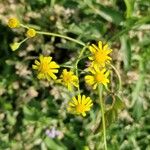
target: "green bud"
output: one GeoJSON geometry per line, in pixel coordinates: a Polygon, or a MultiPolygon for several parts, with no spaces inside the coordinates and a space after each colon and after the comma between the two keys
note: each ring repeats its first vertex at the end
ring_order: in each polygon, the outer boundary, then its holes
{"type": "Polygon", "coordinates": [[[21,43],[16,42],[11,44],[10,43],[10,48],[11,46],[12,51],[15,51],[20,47],[21,43]]]}

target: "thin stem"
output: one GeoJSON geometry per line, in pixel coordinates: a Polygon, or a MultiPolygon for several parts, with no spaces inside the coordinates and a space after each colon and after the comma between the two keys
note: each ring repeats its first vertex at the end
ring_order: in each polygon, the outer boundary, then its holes
{"type": "Polygon", "coordinates": [[[100,102],[101,112],[102,116],[102,120],[103,132],[104,145],[104,149],[107,150],[107,146],[106,135],[106,131],[105,118],[104,105],[102,98],[103,89],[103,85],[98,85],[98,91],[100,102]]]}
{"type": "Polygon", "coordinates": [[[27,39],[28,41],[28,37],[24,39],[20,42],[19,43],[21,44],[25,42],[27,39]]]}
{"type": "Polygon", "coordinates": [[[121,77],[117,69],[111,64],[110,65],[113,69],[115,72],[117,76],[119,81],[119,85],[118,90],[119,92],[122,88],[122,84],[121,77]]]}
{"type": "Polygon", "coordinates": [[[20,24],[20,26],[24,28],[29,29],[29,27],[23,24],[20,24]]]}
{"type": "Polygon", "coordinates": [[[84,43],[80,41],[67,36],[62,35],[60,34],[48,32],[37,31],[38,34],[46,35],[58,37],[66,39],[76,43],[80,45],[85,46],[85,44],[84,43]]]}
{"type": "MultiPolygon", "coordinates": [[[[78,64],[81,59],[83,54],[86,49],[86,46],[84,46],[79,55],[78,58],[75,63],[74,67],[76,74],[76,75],[79,79],[78,74],[78,64]]],[[[80,94],[80,86],[78,86],[78,91],[80,94]]]]}

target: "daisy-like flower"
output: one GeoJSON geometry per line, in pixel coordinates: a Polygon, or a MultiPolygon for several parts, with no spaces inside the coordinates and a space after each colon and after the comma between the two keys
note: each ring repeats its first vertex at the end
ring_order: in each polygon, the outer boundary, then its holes
{"type": "Polygon", "coordinates": [[[18,19],[16,18],[10,18],[8,21],[8,25],[10,28],[14,28],[19,27],[20,23],[18,19]]]}
{"type": "Polygon", "coordinates": [[[34,30],[35,29],[29,28],[26,33],[26,36],[29,38],[31,38],[35,36],[36,35],[36,31],[34,30]]]}
{"type": "Polygon", "coordinates": [[[94,66],[103,67],[107,64],[105,63],[110,63],[111,57],[108,56],[108,53],[109,55],[112,51],[113,50],[109,48],[108,45],[108,44],[103,45],[103,44],[100,40],[98,43],[98,48],[97,46],[93,44],[90,46],[89,47],[90,53],[91,51],[92,56],[91,56],[88,58],[92,61],[92,65],[94,66]]]}
{"type": "Polygon", "coordinates": [[[108,80],[109,72],[108,70],[107,72],[105,68],[101,69],[95,66],[95,67],[89,69],[89,71],[93,74],[91,75],[86,75],[85,77],[85,81],[88,85],[93,86],[93,89],[96,89],[98,84],[102,84],[107,87],[107,83],[109,83],[109,78],[108,80]]]}
{"type": "Polygon", "coordinates": [[[86,116],[86,112],[90,111],[91,107],[92,107],[93,103],[90,97],[86,97],[85,95],[80,96],[82,95],[78,95],[76,99],[76,97],[73,97],[71,101],[70,100],[69,104],[68,108],[67,108],[69,112],[74,113],[72,114],[82,115],[83,117],[86,116]]]}
{"type": "Polygon", "coordinates": [[[78,77],[75,75],[74,74],[72,71],[68,71],[65,69],[64,69],[60,77],[60,80],[59,81],[63,83],[61,84],[64,84],[68,89],[68,90],[72,91],[73,86],[78,87],[79,85],[78,77]]]}
{"type": "Polygon", "coordinates": [[[52,57],[48,56],[39,55],[41,56],[39,56],[39,61],[37,60],[35,60],[35,64],[31,66],[33,67],[31,68],[38,70],[38,76],[37,74],[38,79],[47,79],[49,81],[52,77],[52,79],[56,80],[57,78],[55,74],[55,73],[59,73],[58,72],[59,65],[54,61],[52,61],[52,57]]]}

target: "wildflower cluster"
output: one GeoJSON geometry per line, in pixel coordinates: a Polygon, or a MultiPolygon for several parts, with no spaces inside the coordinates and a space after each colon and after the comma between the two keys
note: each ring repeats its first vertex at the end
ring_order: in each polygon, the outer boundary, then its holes
{"type": "Polygon", "coordinates": [[[112,50],[108,48],[108,44],[102,45],[104,44],[100,41],[99,41],[97,46],[93,44],[91,45],[93,46],[89,46],[89,50],[90,50],[92,56],[88,57],[91,62],[90,67],[88,69],[90,74],[85,76],[85,81],[88,85],[93,86],[93,89],[96,89],[98,84],[103,84],[106,88],[109,81],[108,77],[109,75],[109,71],[106,70],[106,65],[110,63],[111,57],[108,56],[109,52],[110,54],[112,50]]]}
{"type": "Polygon", "coordinates": [[[35,29],[31,28],[27,27],[29,26],[24,26],[18,19],[13,17],[14,18],[10,18],[8,21],[8,26],[11,28],[15,28],[22,27],[26,28],[26,31],[27,29],[25,36],[26,34],[26,38],[23,40],[19,42],[15,42],[10,44],[10,46],[12,50],[12,51],[16,51],[20,46],[20,45],[26,41],[27,39],[32,38],[36,36],[37,32],[35,29]]]}
{"type": "MultiPolygon", "coordinates": [[[[91,107],[92,107],[93,103],[90,97],[83,95],[80,94],[79,81],[80,83],[78,74],[75,70],[75,68],[67,70],[67,67],[61,71],[60,75],[58,79],[57,73],[60,72],[59,70],[61,66],[55,62],[51,56],[48,56],[40,55],[37,61],[36,59],[31,67],[37,71],[37,78],[40,79],[44,79],[51,82],[52,80],[57,84],[61,84],[66,87],[69,91],[73,92],[77,87],[78,91],[78,95],[73,97],[69,103],[68,104],[67,110],[72,113],[75,114],[79,115],[86,116],[86,112],[90,111],[91,107]]],[[[109,82],[108,75],[109,77],[109,72],[106,68],[108,63],[110,63],[111,59],[112,58],[108,55],[110,54],[112,50],[108,47],[108,44],[104,44],[100,41],[99,41],[97,46],[93,44],[88,47],[89,49],[90,56],[88,57],[90,62],[90,66],[87,68],[88,72],[88,73],[85,77],[85,81],[87,85],[91,86],[94,90],[101,84],[102,84],[106,87],[109,82]]],[[[13,51],[19,48],[20,45],[29,38],[33,38],[36,34],[41,33],[33,29],[28,27],[22,24],[15,18],[11,18],[8,22],[8,26],[12,28],[21,27],[25,27],[27,30],[26,34],[26,38],[22,41],[20,42],[16,42],[10,45],[13,51]]],[[[79,56],[78,61],[80,61],[80,57],[79,56]]]]}

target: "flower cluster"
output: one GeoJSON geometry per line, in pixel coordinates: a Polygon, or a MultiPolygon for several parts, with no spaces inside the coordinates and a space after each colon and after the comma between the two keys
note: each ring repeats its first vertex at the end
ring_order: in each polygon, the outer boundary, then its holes
{"type": "Polygon", "coordinates": [[[14,28],[23,27],[27,29],[25,36],[26,34],[26,38],[20,42],[15,42],[10,44],[10,48],[11,46],[12,51],[16,51],[20,46],[21,44],[27,40],[27,39],[32,38],[36,36],[37,32],[36,30],[23,25],[23,23],[22,25],[18,19],[13,17],[14,18],[10,18],[8,21],[8,25],[10,28],[14,28]]]}
{"type": "MultiPolygon", "coordinates": [[[[56,80],[57,78],[55,74],[56,73],[58,73],[58,68],[60,68],[60,66],[54,61],[52,61],[52,57],[48,56],[39,55],[39,60],[35,60],[34,64],[32,66],[33,69],[37,70],[38,73],[37,78],[40,79],[47,79],[49,82],[51,79],[56,80]]],[[[81,96],[79,93],[77,100],[75,97],[73,97],[71,102],[69,102],[68,111],[74,114],[83,115],[81,116],[86,116],[86,112],[90,110],[91,106],[93,105],[92,100],[88,96],[87,99],[85,95],[81,96]]],[[[73,89],[73,87],[79,87],[79,80],[77,76],[75,75],[73,71],[67,71],[67,69],[64,69],[62,72],[61,76],[60,74],[60,79],[57,80],[58,83],[61,83],[68,88],[69,91],[72,91],[73,89]]]]}
{"type": "Polygon", "coordinates": [[[106,65],[110,63],[111,57],[108,56],[109,52],[110,54],[112,50],[108,47],[108,44],[104,44],[100,41],[99,41],[97,46],[93,44],[90,46],[89,47],[90,53],[91,51],[91,57],[90,55],[89,59],[91,62],[90,67],[88,69],[90,73],[90,74],[85,76],[85,81],[89,86],[93,86],[93,89],[96,89],[98,84],[103,84],[106,88],[109,81],[108,77],[109,75],[109,71],[106,70],[106,65]]]}
{"type": "MultiPolygon", "coordinates": [[[[31,67],[37,71],[37,78],[40,79],[44,79],[49,81],[54,80],[55,82],[53,83],[60,83],[64,86],[70,91],[74,91],[77,87],[78,89],[78,95],[73,97],[69,103],[67,108],[69,112],[79,115],[86,116],[86,114],[91,108],[93,104],[91,98],[80,94],[79,81],[78,73],[76,72],[75,74],[74,70],[78,68],[73,67],[75,68],[69,70],[65,69],[64,68],[60,74],[60,76],[58,80],[56,75],[59,71],[59,69],[61,66],[56,63],[51,56],[46,56],[40,55],[37,61],[36,59],[31,67]]],[[[89,46],[89,48],[90,56],[88,57],[90,62],[90,66],[88,68],[88,73],[85,77],[85,82],[94,89],[96,89],[98,85],[102,84],[106,87],[109,82],[108,75],[109,77],[109,72],[107,69],[107,64],[109,64],[112,58],[108,55],[113,51],[109,48],[108,44],[104,44],[100,41],[99,41],[97,46],[93,44],[89,46]]],[[[22,24],[15,18],[10,18],[8,22],[8,26],[11,28],[21,27],[25,27],[27,30],[26,34],[26,38],[22,41],[20,42],[16,42],[10,45],[13,51],[14,51],[19,48],[20,45],[25,41],[30,38],[31,38],[35,37],[37,33],[41,34],[40,33],[34,29],[28,27],[22,24]]]]}

